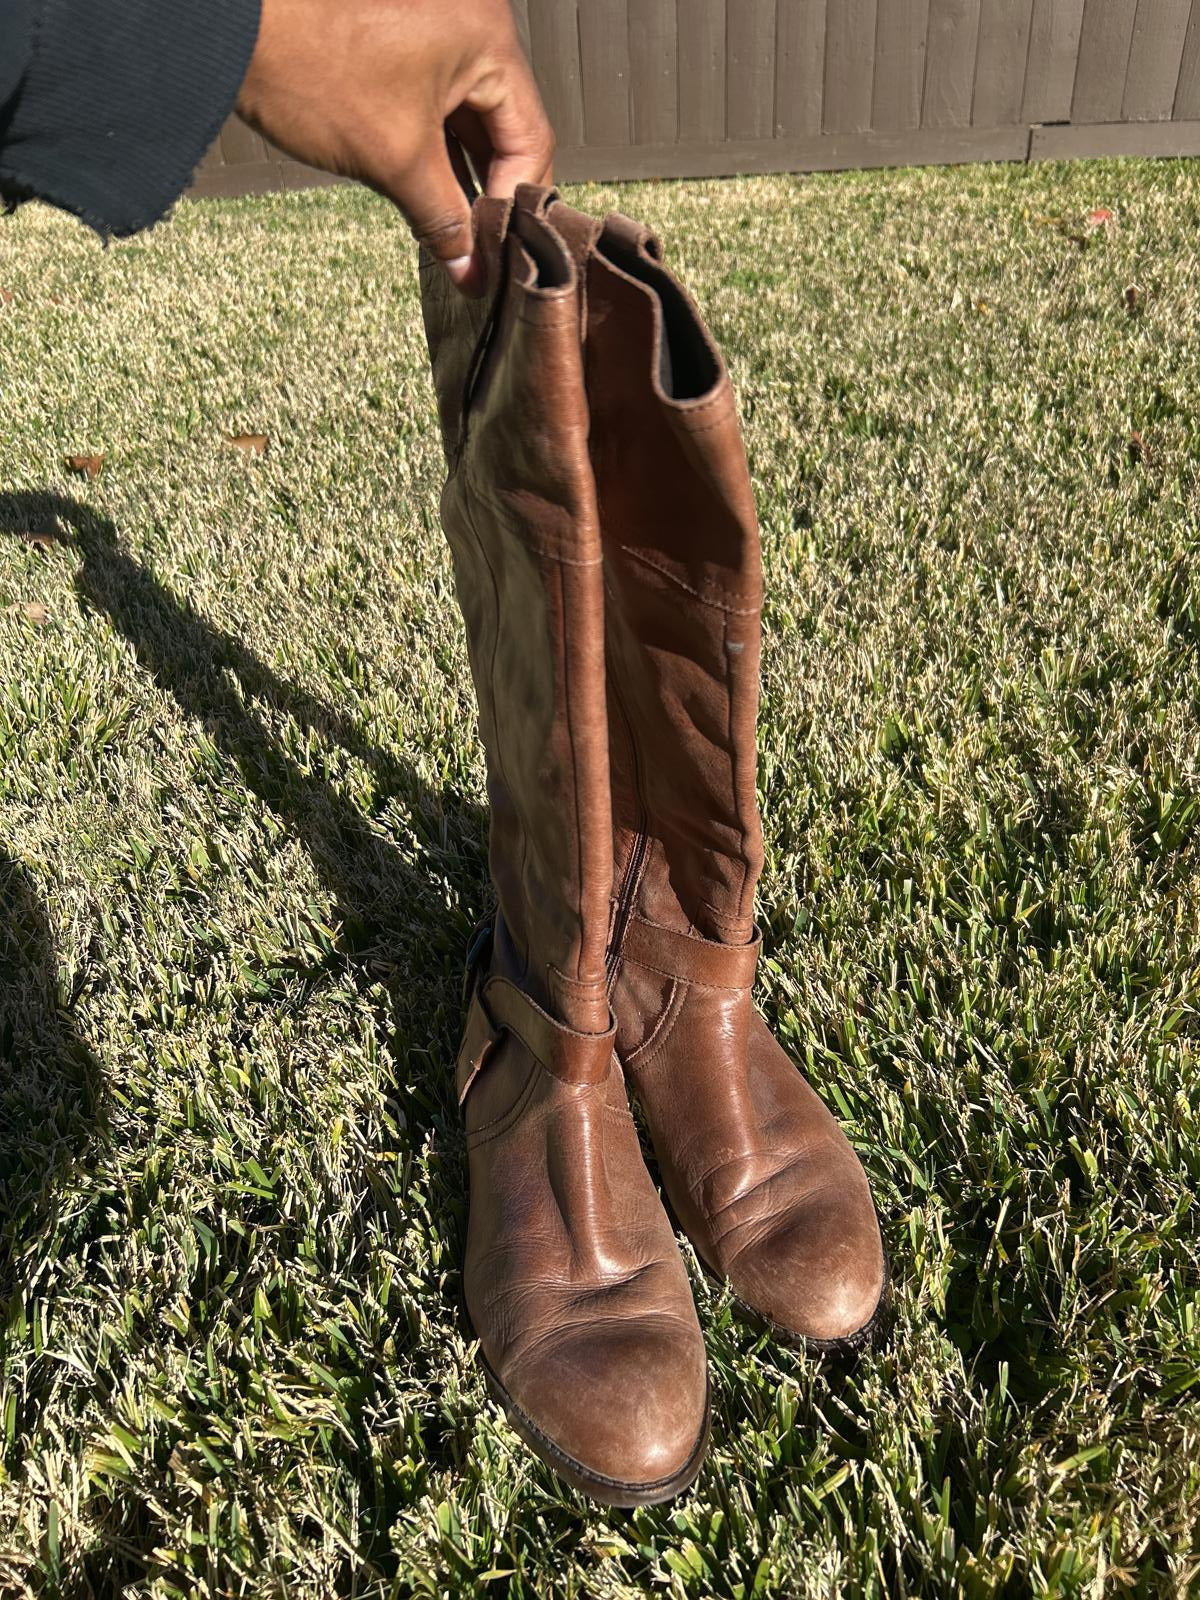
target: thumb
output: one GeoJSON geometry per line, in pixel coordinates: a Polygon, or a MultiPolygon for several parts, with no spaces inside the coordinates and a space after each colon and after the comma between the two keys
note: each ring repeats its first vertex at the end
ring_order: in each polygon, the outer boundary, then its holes
{"type": "Polygon", "coordinates": [[[469,199],[454,168],[443,130],[439,127],[435,138],[408,164],[390,195],[407,219],[415,239],[442,262],[455,285],[467,292],[477,292],[482,287],[480,266],[475,248],[469,199]]]}

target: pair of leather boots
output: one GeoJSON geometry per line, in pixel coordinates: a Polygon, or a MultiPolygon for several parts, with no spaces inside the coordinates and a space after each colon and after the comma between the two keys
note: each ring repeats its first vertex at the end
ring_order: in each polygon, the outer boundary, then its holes
{"type": "Polygon", "coordinates": [[[597,1500],[622,1506],[664,1501],[688,1487],[700,1469],[710,1429],[706,1352],[674,1229],[645,1164],[626,1089],[643,1111],[668,1204],[704,1266],[780,1338],[819,1350],[853,1349],[869,1339],[886,1297],[886,1265],[868,1180],[841,1130],[756,1013],[750,994],[760,947],[752,907],[763,854],[755,790],[761,575],[755,507],[730,382],[713,342],[649,233],[619,215],[599,223],[565,206],[552,190],[524,187],[513,202],[478,199],[474,217],[490,280],[483,301],[463,300],[432,261],[422,267],[422,295],[449,474],[441,501],[478,699],[491,811],[490,864],[498,908],[471,947],[467,1022],[456,1074],[469,1151],[471,1203],[464,1273],[465,1301],[491,1384],[518,1433],[564,1479],[597,1500]]]}

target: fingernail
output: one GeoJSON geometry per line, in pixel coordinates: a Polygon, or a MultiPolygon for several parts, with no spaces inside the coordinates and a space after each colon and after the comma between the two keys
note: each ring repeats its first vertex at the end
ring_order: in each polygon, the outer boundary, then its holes
{"type": "Polygon", "coordinates": [[[473,258],[469,255],[463,255],[456,258],[448,259],[445,263],[446,269],[453,280],[457,283],[465,280],[469,273],[473,258]]]}

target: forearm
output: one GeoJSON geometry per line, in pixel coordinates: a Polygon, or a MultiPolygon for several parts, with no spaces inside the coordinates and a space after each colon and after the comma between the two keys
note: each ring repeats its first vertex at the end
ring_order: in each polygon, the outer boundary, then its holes
{"type": "Polygon", "coordinates": [[[36,197],[74,213],[105,234],[128,235],[157,221],[181,194],[199,160],[232,109],[250,61],[258,30],[260,0],[0,0],[0,194],[10,201],[36,197]]]}

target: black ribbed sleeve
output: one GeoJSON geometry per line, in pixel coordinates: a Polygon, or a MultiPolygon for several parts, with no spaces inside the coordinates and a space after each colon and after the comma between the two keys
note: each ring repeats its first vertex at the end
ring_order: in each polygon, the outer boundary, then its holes
{"type": "Polygon", "coordinates": [[[11,203],[36,197],[76,214],[105,235],[129,235],[158,221],[186,187],[193,170],[234,105],[256,41],[261,0],[0,0],[0,195],[11,203]]]}
{"type": "Polygon", "coordinates": [[[0,115],[23,77],[32,49],[32,23],[33,19],[32,0],[0,0],[0,115]]]}

